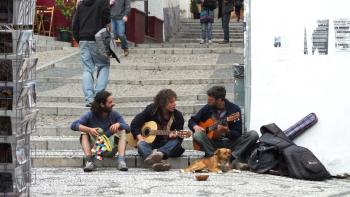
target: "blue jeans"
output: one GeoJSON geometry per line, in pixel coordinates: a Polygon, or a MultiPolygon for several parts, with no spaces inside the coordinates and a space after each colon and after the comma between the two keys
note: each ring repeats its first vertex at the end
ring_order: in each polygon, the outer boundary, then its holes
{"type": "Polygon", "coordinates": [[[111,22],[112,27],[112,31],[115,37],[118,37],[121,41],[121,48],[124,49],[128,49],[128,45],[125,33],[125,22],[122,20],[116,20],[112,19],[111,22]]]}
{"type": "Polygon", "coordinates": [[[99,91],[105,90],[108,82],[109,75],[110,61],[107,55],[101,52],[97,47],[95,41],[80,41],[79,43],[81,58],[81,62],[83,66],[83,76],[82,80],[83,84],[83,89],[85,97],[85,102],[88,103],[94,102],[93,101],[96,93],[101,92],[99,91]],[[93,74],[95,70],[97,67],[97,75],[96,86],[94,86],[94,78],[93,74]]]}
{"type": "Polygon", "coordinates": [[[208,39],[206,40],[211,40],[212,38],[212,23],[201,23],[202,33],[202,39],[204,40],[208,39]]]}
{"type": "Polygon", "coordinates": [[[143,141],[138,144],[138,151],[141,156],[145,159],[147,157],[152,153],[153,149],[158,149],[158,151],[163,153],[164,155],[163,159],[167,159],[169,157],[179,157],[183,154],[184,150],[181,145],[182,142],[178,139],[171,139],[166,142],[162,143],[154,143],[150,144],[146,142],[143,141]]]}
{"type": "Polygon", "coordinates": [[[224,40],[229,41],[229,24],[231,13],[230,11],[229,13],[222,15],[222,26],[224,33],[224,40]]]}

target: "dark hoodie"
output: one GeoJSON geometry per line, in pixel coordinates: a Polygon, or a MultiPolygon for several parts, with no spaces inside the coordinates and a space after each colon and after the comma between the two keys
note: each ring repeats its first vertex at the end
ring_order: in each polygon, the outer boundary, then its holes
{"type": "Polygon", "coordinates": [[[80,41],[95,41],[95,34],[101,29],[105,27],[110,23],[110,11],[109,0],[83,0],[78,3],[78,6],[74,14],[73,21],[73,35],[75,40],[79,42],[80,41]]]}

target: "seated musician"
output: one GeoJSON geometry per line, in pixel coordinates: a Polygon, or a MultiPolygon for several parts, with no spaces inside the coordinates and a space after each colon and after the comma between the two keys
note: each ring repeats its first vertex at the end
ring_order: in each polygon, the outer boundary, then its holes
{"type": "Polygon", "coordinates": [[[233,168],[239,169],[248,166],[243,164],[246,162],[248,152],[257,141],[259,136],[256,131],[252,131],[242,132],[241,111],[239,107],[226,99],[226,91],[224,86],[214,86],[207,91],[207,104],[196,114],[191,116],[188,125],[189,128],[194,132],[193,137],[195,144],[199,145],[200,150],[205,151],[205,157],[213,156],[216,149],[221,148],[229,148],[232,152],[233,168]],[[206,129],[203,125],[210,126],[205,124],[209,120],[213,120],[212,123],[218,123],[215,129],[215,137],[210,138],[207,133],[206,129]],[[230,121],[228,117],[232,117],[230,121]]]}
{"type": "Polygon", "coordinates": [[[177,95],[173,90],[169,89],[163,89],[156,95],[154,99],[154,103],[147,106],[142,112],[135,116],[130,125],[133,136],[138,139],[137,146],[139,154],[143,157],[145,164],[152,168],[156,171],[166,171],[170,169],[170,164],[164,160],[170,157],[178,157],[182,155],[184,151],[181,145],[182,139],[173,133],[169,133],[169,135],[157,135],[155,139],[152,143],[147,143],[143,135],[141,135],[141,128],[146,122],[153,121],[157,122],[158,128],[156,129],[165,130],[183,130],[184,120],[182,113],[176,109],[176,101],[177,95]]]}
{"type": "Polygon", "coordinates": [[[94,100],[92,104],[91,111],[87,112],[77,120],[71,124],[71,129],[75,131],[80,131],[80,142],[86,158],[86,163],[84,168],[83,168],[85,172],[95,171],[96,169],[95,161],[97,157],[97,153],[93,154],[92,150],[97,141],[100,134],[98,131],[103,131],[104,134],[109,138],[110,144],[112,150],[108,152],[104,152],[103,157],[114,157],[118,151],[117,164],[117,168],[121,171],[127,171],[128,169],[125,160],[126,136],[126,131],[129,131],[129,125],[126,124],[122,116],[118,112],[113,110],[114,105],[112,94],[107,91],[99,91],[96,95],[94,100]]]}

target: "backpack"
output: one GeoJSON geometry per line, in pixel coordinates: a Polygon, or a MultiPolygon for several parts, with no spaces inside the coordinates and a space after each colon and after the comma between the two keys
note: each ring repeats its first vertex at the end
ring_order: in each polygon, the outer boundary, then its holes
{"type": "Polygon", "coordinates": [[[260,130],[262,135],[259,139],[259,145],[252,153],[248,160],[248,164],[252,171],[259,173],[265,173],[271,170],[276,170],[282,175],[288,176],[293,178],[318,181],[330,178],[330,174],[323,165],[311,151],[303,147],[295,145],[282,131],[278,126],[273,123],[268,125],[262,126],[260,130]]]}
{"type": "Polygon", "coordinates": [[[207,8],[211,10],[213,10],[217,8],[217,0],[204,0],[203,7],[207,8]]]}

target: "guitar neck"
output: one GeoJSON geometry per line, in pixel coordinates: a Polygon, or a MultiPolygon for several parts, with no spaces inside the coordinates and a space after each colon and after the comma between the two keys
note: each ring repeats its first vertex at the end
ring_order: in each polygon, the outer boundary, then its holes
{"type": "Polygon", "coordinates": [[[177,132],[175,131],[161,130],[151,130],[150,133],[150,135],[168,135],[173,132],[177,132]]]}

